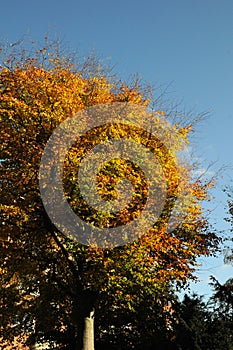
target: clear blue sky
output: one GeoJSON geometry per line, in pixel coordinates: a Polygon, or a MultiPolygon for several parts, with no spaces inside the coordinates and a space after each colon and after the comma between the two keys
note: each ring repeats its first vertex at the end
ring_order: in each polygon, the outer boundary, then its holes
{"type": "MultiPolygon", "coordinates": [[[[115,65],[115,70],[123,79],[136,72],[152,84],[173,82],[170,88],[173,98],[182,99],[185,110],[195,107],[197,113],[211,109],[211,114],[208,120],[203,123],[196,140],[196,155],[204,160],[204,167],[213,160],[219,161],[212,170],[219,168],[223,165],[229,165],[229,169],[224,174],[215,192],[216,198],[212,205],[215,210],[212,216],[217,228],[226,228],[223,219],[225,212],[226,199],[221,192],[221,188],[233,178],[233,18],[233,0],[227,0],[121,0],[115,1],[107,0],[70,0],[62,1],[56,0],[39,1],[27,0],[15,1],[2,1],[1,7],[0,36],[14,43],[24,35],[28,34],[36,40],[42,40],[48,31],[52,36],[56,34],[81,54],[87,53],[94,49],[104,62],[109,62],[115,65]]],[[[214,274],[222,282],[233,275],[233,268],[222,264],[222,256],[217,259],[204,259],[199,276],[202,281],[192,288],[201,293],[208,293],[207,281],[210,274],[214,274]]]]}

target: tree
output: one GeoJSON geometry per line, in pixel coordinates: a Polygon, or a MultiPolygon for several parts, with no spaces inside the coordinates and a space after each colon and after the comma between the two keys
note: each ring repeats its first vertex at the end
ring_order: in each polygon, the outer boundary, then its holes
{"type": "MultiPolygon", "coordinates": [[[[174,308],[174,322],[172,323],[173,339],[173,349],[185,350],[190,349],[200,350],[204,349],[209,350],[213,349],[226,350],[224,349],[231,350],[233,345],[232,313],[229,308],[224,306],[224,310],[218,306],[219,302],[223,307],[222,297],[219,293],[220,285],[218,281],[214,280],[213,284],[215,291],[214,293],[207,302],[203,301],[203,297],[194,294],[191,296],[185,295],[185,296],[182,302],[176,302],[174,308]]],[[[225,288],[222,285],[221,288],[225,288]]]]}
{"type": "Polygon", "coordinates": [[[230,318],[229,319],[232,325],[233,317],[233,279],[231,278],[226,281],[223,285],[219,283],[215,277],[211,275],[211,280],[212,280],[211,284],[214,288],[214,293],[211,299],[214,304],[215,308],[219,315],[221,314],[224,317],[230,318]]]}
{"type": "Polygon", "coordinates": [[[231,278],[227,280],[224,284],[219,283],[215,277],[211,276],[212,282],[209,284],[214,288],[214,292],[210,300],[210,304],[213,310],[212,325],[213,332],[215,336],[213,343],[220,348],[225,349],[229,349],[229,350],[233,349],[233,288],[233,279],[231,278]]]}
{"type": "Polygon", "coordinates": [[[191,297],[185,295],[184,299],[182,303],[178,304],[176,309],[178,317],[177,316],[178,321],[175,325],[175,343],[178,349],[194,349],[196,350],[207,349],[207,345],[209,336],[208,331],[208,324],[207,320],[209,316],[209,313],[204,302],[196,294],[191,297]]]}
{"type": "MultiPolygon", "coordinates": [[[[225,220],[231,224],[230,234],[231,232],[232,234],[233,220],[233,203],[232,192],[232,188],[230,187],[227,188],[223,191],[226,192],[228,197],[228,208],[229,214],[227,218],[225,220]]],[[[232,241],[232,236],[231,234],[227,240],[228,244],[225,251],[224,262],[227,263],[232,264],[233,260],[233,256],[232,241]]]]}
{"type": "MultiPolygon", "coordinates": [[[[164,130],[166,141],[171,143],[169,151],[157,140],[140,128],[128,128],[121,124],[106,126],[87,133],[73,144],[65,160],[63,183],[66,197],[73,209],[92,225],[112,227],[121,226],[124,234],[124,225],[140,215],[148,192],[144,173],[131,161],[115,159],[106,163],[99,171],[97,189],[102,199],[111,201],[116,197],[117,178],[124,178],[133,183],[133,202],[115,216],[110,212],[101,215],[87,206],[77,185],[77,169],[89,146],[99,142],[95,139],[133,138],[156,153],[163,167],[167,185],[165,205],[156,223],[143,235],[129,240],[123,245],[103,249],[93,244],[84,245],[65,234],[51,221],[42,203],[39,181],[40,162],[45,147],[54,130],[71,116],[92,106],[104,106],[111,103],[123,103],[132,107],[146,108],[151,102],[137,80],[130,86],[118,81],[116,77],[112,78],[90,60],[78,65],[73,63],[59,51],[58,46],[47,44],[30,55],[14,53],[3,59],[3,64],[0,71],[0,113],[2,122],[1,141],[1,204],[2,226],[0,251],[1,267],[1,339],[12,341],[15,336],[27,336],[27,344],[42,342],[55,342],[67,349],[86,349],[83,340],[84,326],[96,308],[96,338],[102,339],[107,329],[111,328],[112,324],[106,325],[106,315],[130,315],[131,323],[136,324],[139,306],[144,304],[146,299],[152,299],[165,304],[174,285],[182,285],[191,277],[198,256],[212,254],[217,246],[218,238],[209,231],[207,220],[203,214],[202,203],[207,197],[209,183],[193,179],[191,164],[176,165],[177,155],[182,143],[169,140],[169,130],[184,142],[188,142],[190,122],[183,125],[178,122],[170,126],[165,112],[159,110],[151,112],[151,123],[164,130]],[[182,221],[171,230],[167,229],[181,181],[185,183],[186,193],[182,193],[183,199],[175,209],[183,215],[182,221]]],[[[121,318],[122,322],[130,323],[126,316],[121,318]]],[[[160,181],[159,174],[155,173],[160,181]]]]}

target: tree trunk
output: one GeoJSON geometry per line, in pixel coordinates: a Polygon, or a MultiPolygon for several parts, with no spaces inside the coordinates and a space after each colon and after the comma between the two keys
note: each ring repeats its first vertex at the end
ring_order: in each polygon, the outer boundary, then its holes
{"type": "Polygon", "coordinates": [[[97,298],[98,294],[97,292],[89,291],[82,291],[77,294],[77,299],[74,304],[73,315],[73,320],[76,325],[75,343],[74,348],[76,350],[94,350],[94,316],[95,302],[97,298]]]}
{"type": "Polygon", "coordinates": [[[84,323],[83,342],[83,349],[81,350],[94,350],[94,310],[92,310],[87,318],[85,316],[84,323]]]}

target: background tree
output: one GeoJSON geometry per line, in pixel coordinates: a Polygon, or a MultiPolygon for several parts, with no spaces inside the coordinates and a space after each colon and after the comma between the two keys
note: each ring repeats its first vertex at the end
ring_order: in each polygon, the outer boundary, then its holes
{"type": "Polygon", "coordinates": [[[233,218],[233,200],[232,196],[233,192],[231,187],[229,186],[223,191],[227,194],[228,198],[228,215],[225,219],[231,226],[230,230],[230,234],[227,240],[227,245],[225,251],[224,262],[228,264],[232,264],[233,262],[233,257],[232,240],[232,236],[233,218]]]}
{"type": "Polygon", "coordinates": [[[204,298],[194,294],[191,296],[185,295],[185,296],[182,302],[177,302],[174,306],[174,321],[172,325],[174,349],[184,350],[191,349],[209,349],[217,349],[221,350],[225,349],[229,350],[233,349],[232,307],[232,282],[228,281],[222,285],[214,278],[212,277],[211,285],[213,286],[214,292],[207,302],[202,299],[204,298]]]}
{"type": "Polygon", "coordinates": [[[209,312],[204,302],[196,294],[191,297],[185,295],[182,303],[178,304],[176,310],[178,316],[175,325],[175,343],[178,349],[193,349],[197,350],[206,349],[207,347],[209,337],[208,330],[208,320],[210,316],[209,312]]]}
{"type": "MultiPolygon", "coordinates": [[[[184,284],[191,277],[198,256],[212,254],[217,247],[218,239],[209,229],[207,221],[203,214],[202,201],[206,199],[209,183],[197,181],[191,177],[191,165],[182,168],[185,180],[189,184],[190,198],[186,207],[186,218],[172,233],[166,230],[169,213],[164,211],[160,221],[146,234],[132,243],[112,249],[102,249],[91,246],[84,246],[65,236],[52,224],[45,211],[40,196],[38,177],[41,156],[52,131],[65,119],[90,106],[115,102],[125,102],[141,106],[147,106],[154,103],[136,80],[129,86],[110,76],[92,59],[81,64],[72,61],[59,50],[59,45],[49,43],[46,38],[46,45],[34,51],[19,50],[3,56],[0,76],[1,156],[1,215],[2,225],[0,250],[1,282],[1,339],[12,341],[15,336],[27,336],[27,344],[49,341],[59,343],[66,349],[82,349],[83,343],[82,337],[85,317],[96,307],[96,338],[101,342],[106,332],[111,328],[115,337],[119,334],[117,329],[121,328],[120,334],[132,334],[132,326],[135,335],[144,322],[148,323],[154,309],[147,305],[146,300],[151,300],[163,310],[172,289],[184,284]]],[[[78,153],[78,157],[71,151],[65,169],[67,176],[64,182],[67,197],[75,210],[79,206],[80,198],[76,192],[75,167],[83,153],[78,153]]],[[[172,169],[173,159],[167,158],[164,164],[171,191],[170,196],[170,204],[174,201],[175,185],[176,181],[172,169]]],[[[187,143],[190,123],[182,118],[171,127],[187,143]]],[[[102,182],[106,184],[103,195],[110,195],[115,182],[106,182],[108,167],[101,172],[102,182]]],[[[166,114],[158,110],[153,114],[157,123],[161,125],[166,124],[166,114]]],[[[119,176],[124,176],[124,166],[119,169],[119,176]]],[[[160,316],[162,320],[160,326],[164,328],[164,317],[160,316]]],[[[144,135],[138,135],[139,139],[144,142],[144,135]]],[[[138,204],[146,192],[142,191],[138,204]]],[[[138,172],[131,168],[130,175],[138,172]]],[[[137,187],[133,190],[137,193],[137,187]]]]}

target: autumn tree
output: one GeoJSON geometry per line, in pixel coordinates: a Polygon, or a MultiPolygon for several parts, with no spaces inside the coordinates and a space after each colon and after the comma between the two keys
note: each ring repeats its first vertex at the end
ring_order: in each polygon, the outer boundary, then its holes
{"type": "MultiPolygon", "coordinates": [[[[185,162],[177,163],[183,143],[188,143],[191,121],[178,116],[175,122],[169,124],[169,113],[151,108],[154,101],[137,81],[127,85],[108,73],[91,59],[82,63],[73,61],[60,52],[57,44],[51,45],[47,42],[45,46],[35,51],[20,50],[3,56],[0,72],[1,160],[1,215],[2,225],[0,250],[1,272],[1,339],[11,342],[16,336],[32,345],[39,342],[55,342],[67,349],[86,349],[83,337],[85,321],[91,321],[95,308],[96,312],[96,338],[103,339],[105,333],[117,329],[117,322],[122,322],[131,327],[137,325],[138,310],[151,298],[164,310],[171,291],[192,278],[197,257],[212,254],[217,246],[218,238],[210,232],[201,203],[207,198],[209,182],[194,179],[192,165],[185,162]],[[87,244],[77,240],[52,220],[41,199],[41,190],[47,193],[48,203],[53,203],[55,190],[49,182],[40,187],[39,178],[41,163],[47,144],[56,129],[72,116],[76,116],[76,121],[82,125],[82,111],[88,111],[90,118],[93,107],[105,109],[112,104],[123,105],[129,115],[141,121],[149,121],[150,125],[162,130],[163,141],[134,123],[122,121],[93,128],[75,140],[64,159],[63,184],[66,200],[76,214],[89,225],[91,234],[94,228],[120,228],[121,245],[106,238],[104,247],[101,236],[87,244]],[[110,202],[117,198],[118,179],[125,179],[133,184],[132,201],[116,212],[109,210],[102,212],[89,207],[76,182],[81,161],[92,147],[115,139],[122,140],[129,139],[149,150],[158,160],[163,169],[163,175],[152,167],[147,171],[150,176],[157,179],[159,188],[162,181],[166,183],[164,205],[158,217],[142,235],[127,232],[126,225],[140,217],[141,212],[146,206],[150,183],[146,181],[146,173],[133,161],[117,157],[104,163],[98,172],[96,190],[104,201],[110,202]],[[180,186],[186,189],[182,193],[180,186]],[[135,111],[140,111],[140,117],[135,111]]],[[[82,236],[82,227],[77,224],[74,228],[78,238],[82,236]]],[[[56,146],[51,161],[56,163],[56,146]]],[[[150,307],[144,307],[145,311],[150,319],[150,307]]],[[[70,129],[65,129],[69,141],[70,129]]],[[[60,212],[60,217],[66,218],[66,213],[60,212]]]]}

